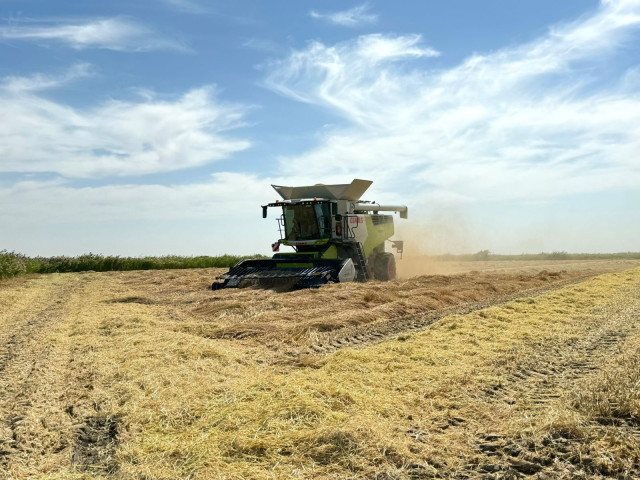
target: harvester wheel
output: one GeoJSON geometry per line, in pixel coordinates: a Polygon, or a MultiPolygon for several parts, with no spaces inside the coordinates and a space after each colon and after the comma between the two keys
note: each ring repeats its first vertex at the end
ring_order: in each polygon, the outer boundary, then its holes
{"type": "Polygon", "coordinates": [[[376,256],[374,264],[374,274],[376,279],[382,281],[387,281],[392,280],[396,278],[396,267],[395,258],[392,253],[386,252],[376,256]]]}

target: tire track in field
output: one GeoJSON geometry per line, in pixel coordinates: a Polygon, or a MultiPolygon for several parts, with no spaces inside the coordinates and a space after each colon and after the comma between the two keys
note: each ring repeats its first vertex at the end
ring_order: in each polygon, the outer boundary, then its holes
{"type": "Polygon", "coordinates": [[[511,402],[529,402],[532,409],[544,409],[548,403],[562,397],[564,392],[577,381],[597,371],[606,359],[619,352],[621,344],[629,337],[640,329],[637,312],[640,307],[640,300],[616,306],[616,311],[604,310],[600,312],[604,320],[587,331],[585,336],[573,342],[554,345],[553,348],[540,351],[513,366],[504,383],[491,386],[484,392],[498,400],[507,399],[511,402]]]}
{"type": "Polygon", "coordinates": [[[52,278],[42,278],[23,292],[27,298],[24,305],[13,310],[0,315],[0,321],[4,330],[0,335],[0,382],[7,378],[5,371],[17,362],[21,362],[23,357],[29,354],[29,346],[42,330],[51,325],[52,321],[59,318],[59,314],[65,307],[64,298],[78,286],[81,277],[71,275],[63,277],[54,278],[52,283],[43,287],[42,285],[52,278]]]}
{"type": "MultiPolygon", "coordinates": [[[[45,296],[30,295],[25,306],[4,313],[0,318],[2,323],[3,331],[0,335],[0,374],[4,374],[8,366],[23,348],[28,339],[45,326],[44,318],[48,316],[59,306],[55,300],[64,295],[65,285],[58,284],[49,286],[45,296]]],[[[29,289],[24,294],[32,293],[29,289]]]]}
{"type": "Polygon", "coordinates": [[[52,381],[59,380],[56,369],[66,366],[66,362],[56,357],[64,353],[56,351],[56,344],[48,335],[64,321],[69,297],[87,283],[86,277],[78,275],[67,275],[59,277],[46,277],[33,284],[27,292],[32,295],[25,305],[2,317],[3,324],[10,329],[3,344],[4,351],[0,360],[0,451],[0,467],[5,470],[16,459],[23,464],[35,461],[34,455],[45,450],[61,451],[67,446],[61,432],[55,427],[48,427],[47,423],[60,412],[45,402],[55,403],[52,381]]]}
{"type": "Polygon", "coordinates": [[[419,331],[427,328],[435,322],[450,315],[463,315],[494,306],[502,305],[521,298],[534,297],[574,284],[579,283],[598,275],[598,273],[589,273],[569,279],[556,281],[549,285],[521,290],[511,294],[497,296],[476,302],[467,303],[433,311],[365,325],[345,328],[338,331],[319,334],[317,340],[312,344],[301,349],[287,351],[281,363],[305,363],[304,358],[315,357],[330,354],[344,348],[363,348],[392,339],[404,333],[419,331]]]}
{"type": "MultiPolygon", "coordinates": [[[[601,368],[606,368],[606,361],[610,356],[620,352],[620,347],[630,335],[637,333],[640,328],[638,314],[640,303],[637,291],[635,301],[621,306],[614,312],[603,312],[604,322],[589,331],[586,336],[571,344],[562,346],[532,358],[518,365],[505,384],[494,392],[494,402],[502,401],[515,405],[526,405],[531,416],[542,415],[556,403],[563,401],[567,392],[573,391],[580,381],[598,373],[601,368]]],[[[548,471],[548,478],[556,478],[559,469],[572,478],[590,464],[589,460],[576,457],[572,447],[574,441],[570,438],[554,438],[549,445],[541,446],[523,444],[516,439],[498,436],[490,441],[479,441],[477,449],[484,454],[506,462],[506,466],[490,463],[489,470],[507,472],[511,471],[528,476],[548,471]]],[[[617,435],[626,434],[640,442],[640,428],[637,422],[630,422],[625,419],[608,419],[619,420],[615,424],[618,429],[617,435]]],[[[586,476],[581,472],[582,478],[602,478],[598,471],[586,476]]],[[[628,472],[629,476],[620,478],[638,478],[640,471],[636,468],[635,472],[628,472]]],[[[486,470],[486,466],[481,466],[480,471],[486,470]]],[[[470,466],[472,471],[478,466],[470,466]]]]}
{"type": "MultiPolygon", "coordinates": [[[[621,347],[628,338],[640,331],[640,289],[636,289],[627,301],[604,308],[596,313],[604,321],[592,325],[581,338],[540,349],[509,367],[505,378],[498,384],[488,385],[482,393],[486,402],[495,405],[501,404],[526,411],[532,423],[537,416],[543,417],[558,402],[566,401],[566,394],[575,390],[582,381],[606,368],[607,359],[621,351],[621,347]]],[[[533,445],[522,440],[497,433],[485,434],[477,433],[475,444],[478,452],[486,461],[469,465],[461,472],[448,472],[432,478],[463,478],[467,479],[486,478],[571,478],[589,464],[582,465],[583,460],[572,451],[573,438],[551,438],[548,445],[533,445]],[[499,475],[494,477],[487,474],[499,475]]],[[[638,422],[625,419],[614,419],[620,431],[640,442],[640,426],[638,422]]],[[[449,428],[467,428],[465,418],[449,428]]],[[[410,429],[407,433],[417,439],[421,432],[410,429]]],[[[602,478],[598,473],[578,477],[581,478],[602,478]]],[[[630,476],[621,478],[638,478],[640,471],[636,469],[630,476]]],[[[421,468],[416,469],[414,478],[423,478],[421,468]]]]}

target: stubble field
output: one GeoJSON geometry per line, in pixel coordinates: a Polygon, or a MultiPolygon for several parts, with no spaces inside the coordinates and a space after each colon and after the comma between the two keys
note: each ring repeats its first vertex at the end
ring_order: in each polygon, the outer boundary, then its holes
{"type": "Polygon", "coordinates": [[[426,478],[639,478],[640,456],[640,261],[472,262],[431,263],[419,258],[405,258],[399,266],[402,279],[387,283],[328,285],[320,289],[283,293],[253,289],[212,291],[207,288],[220,269],[58,274],[22,277],[0,282],[0,478],[228,479],[331,478],[409,479],[426,478]]]}

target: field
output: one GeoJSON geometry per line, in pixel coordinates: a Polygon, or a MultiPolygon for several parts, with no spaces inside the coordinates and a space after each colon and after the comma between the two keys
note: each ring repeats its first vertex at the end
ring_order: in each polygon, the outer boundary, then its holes
{"type": "Polygon", "coordinates": [[[212,291],[207,288],[220,269],[126,271],[25,275],[0,281],[0,478],[227,479],[344,479],[640,478],[640,260],[440,261],[422,258],[405,258],[398,268],[402,278],[390,283],[328,285],[320,289],[283,293],[255,289],[212,291]]]}

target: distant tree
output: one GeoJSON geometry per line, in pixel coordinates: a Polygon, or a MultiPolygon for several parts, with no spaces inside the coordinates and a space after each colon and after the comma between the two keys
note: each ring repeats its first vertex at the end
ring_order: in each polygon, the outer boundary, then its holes
{"type": "Polygon", "coordinates": [[[481,261],[490,259],[489,258],[490,252],[489,250],[483,250],[479,251],[473,255],[473,259],[481,261]]]}

